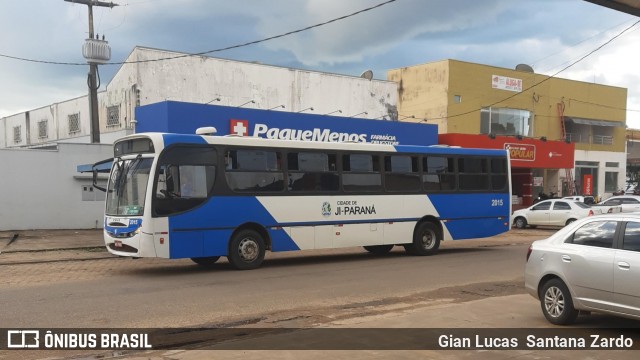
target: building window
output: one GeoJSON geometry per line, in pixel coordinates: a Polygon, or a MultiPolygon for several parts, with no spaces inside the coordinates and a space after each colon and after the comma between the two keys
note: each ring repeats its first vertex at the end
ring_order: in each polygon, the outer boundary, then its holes
{"type": "Polygon", "coordinates": [[[47,138],[48,136],[48,120],[45,119],[38,122],[38,136],[40,139],[47,138]]]}
{"type": "Polygon", "coordinates": [[[21,135],[21,126],[15,126],[14,128],[13,126],[14,143],[16,144],[21,143],[22,138],[21,135]]]}
{"type": "Polygon", "coordinates": [[[525,110],[501,108],[494,108],[490,107],[481,109],[481,134],[488,134],[492,133],[496,135],[514,135],[531,136],[532,124],[532,115],[530,111],[525,110]]]}
{"type": "Polygon", "coordinates": [[[606,167],[617,168],[619,167],[619,163],[617,162],[606,162],[605,165],[606,167]]]}
{"type": "Polygon", "coordinates": [[[461,103],[462,99],[462,96],[460,95],[454,95],[454,103],[461,103]]]}
{"type": "Polygon", "coordinates": [[[80,132],[80,114],[78,113],[74,113],[76,114],[72,114],[68,115],[68,122],[69,134],[80,132]]]}
{"type": "Polygon", "coordinates": [[[613,192],[617,191],[618,183],[618,172],[605,172],[605,192],[613,192]]]}
{"type": "Polygon", "coordinates": [[[116,126],[120,125],[120,119],[119,115],[120,107],[119,105],[114,105],[116,106],[111,106],[107,107],[107,126],[116,126]]]}

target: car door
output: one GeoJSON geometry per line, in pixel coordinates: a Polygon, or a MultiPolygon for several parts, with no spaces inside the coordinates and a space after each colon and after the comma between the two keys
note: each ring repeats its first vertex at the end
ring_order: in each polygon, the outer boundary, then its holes
{"type": "Polygon", "coordinates": [[[617,250],[613,247],[618,221],[611,220],[597,220],[586,223],[569,236],[563,245],[559,260],[562,264],[562,270],[568,286],[572,289],[575,300],[595,309],[612,310],[613,292],[613,265],[617,250]]]}
{"type": "Polygon", "coordinates": [[[551,211],[550,209],[549,221],[549,225],[560,226],[564,226],[571,215],[572,209],[571,205],[568,202],[556,200],[553,204],[551,211]]]}
{"type": "Polygon", "coordinates": [[[618,308],[617,311],[640,316],[640,287],[639,283],[640,275],[640,221],[628,221],[626,225],[620,248],[616,253],[613,270],[614,270],[614,302],[618,308]]]}
{"type": "Polygon", "coordinates": [[[528,223],[534,225],[549,225],[549,214],[552,203],[552,201],[543,201],[531,207],[527,215],[528,219],[528,223]]]}
{"type": "Polygon", "coordinates": [[[623,197],[625,198],[620,198],[621,202],[622,211],[625,212],[635,212],[640,211],[640,200],[639,200],[635,198],[627,197],[623,197]]]}

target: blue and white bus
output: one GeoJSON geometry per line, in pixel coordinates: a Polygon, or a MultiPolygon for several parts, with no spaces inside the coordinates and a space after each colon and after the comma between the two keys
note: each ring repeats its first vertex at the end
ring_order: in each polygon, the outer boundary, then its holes
{"type": "Polygon", "coordinates": [[[383,255],[399,244],[411,255],[431,255],[437,252],[441,241],[488,237],[508,231],[510,227],[510,170],[508,154],[505,150],[472,149],[437,146],[418,146],[278,140],[244,137],[207,135],[208,129],[199,129],[198,134],[140,133],[123,138],[114,143],[114,157],[107,187],[104,227],[104,239],[108,251],[115,255],[133,257],[189,258],[198,264],[209,266],[223,256],[237,269],[252,269],[260,266],[267,252],[362,246],[371,253],[383,255]]]}

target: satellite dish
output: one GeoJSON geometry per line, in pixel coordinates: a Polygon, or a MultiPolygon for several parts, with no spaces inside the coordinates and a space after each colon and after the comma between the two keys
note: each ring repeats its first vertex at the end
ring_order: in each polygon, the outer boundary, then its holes
{"type": "Polygon", "coordinates": [[[515,70],[523,72],[535,73],[534,72],[533,68],[529,65],[525,64],[518,64],[515,69],[515,70]]]}
{"type": "Polygon", "coordinates": [[[364,78],[368,80],[372,80],[373,76],[373,74],[372,70],[366,70],[359,76],[362,78],[364,78]]]}

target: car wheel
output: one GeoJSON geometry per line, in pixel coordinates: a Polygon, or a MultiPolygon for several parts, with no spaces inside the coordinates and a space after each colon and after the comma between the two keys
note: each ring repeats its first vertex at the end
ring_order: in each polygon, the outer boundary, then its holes
{"type": "Polygon", "coordinates": [[[435,224],[428,222],[422,222],[417,227],[415,231],[413,241],[412,243],[403,245],[407,253],[412,255],[425,256],[436,254],[439,248],[440,242],[441,241],[440,232],[435,224]]]}
{"type": "Polygon", "coordinates": [[[242,230],[233,236],[229,246],[228,260],[233,267],[240,270],[248,270],[258,268],[264,260],[265,252],[265,242],[261,235],[254,231],[246,229],[248,230],[242,230]]]}
{"type": "Polygon", "coordinates": [[[374,246],[364,246],[364,249],[372,254],[378,255],[382,255],[386,254],[390,252],[394,246],[395,245],[378,245],[374,246]]]}
{"type": "Polygon", "coordinates": [[[540,301],[542,311],[546,319],[551,323],[557,325],[565,325],[573,323],[576,319],[579,312],[574,308],[571,295],[566,285],[559,279],[551,279],[544,284],[541,291],[540,301]]]}
{"type": "Polygon", "coordinates": [[[527,222],[525,218],[521,217],[517,217],[514,222],[516,227],[519,229],[523,229],[527,226],[527,222]]]}
{"type": "Polygon", "coordinates": [[[566,226],[574,222],[575,221],[577,220],[575,219],[568,219],[565,224],[565,226],[566,226]]]}
{"type": "Polygon", "coordinates": [[[191,258],[192,261],[197,264],[206,267],[210,267],[214,264],[219,260],[220,256],[213,256],[209,257],[201,257],[191,258]]]}

